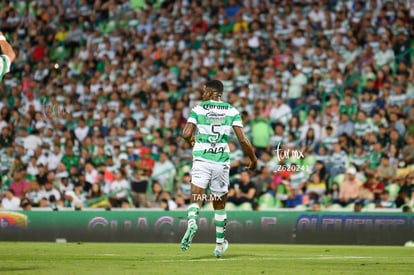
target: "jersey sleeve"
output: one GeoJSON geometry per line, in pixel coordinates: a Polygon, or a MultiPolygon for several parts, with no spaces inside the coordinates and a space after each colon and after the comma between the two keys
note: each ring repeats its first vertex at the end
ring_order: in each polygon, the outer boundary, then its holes
{"type": "Polygon", "coordinates": [[[189,117],[187,121],[187,123],[197,124],[197,114],[195,110],[196,107],[192,109],[189,115],[189,117]]]}
{"type": "Polygon", "coordinates": [[[239,112],[235,109],[234,109],[235,111],[235,115],[234,113],[233,119],[232,126],[242,127],[243,129],[243,125],[241,116],[239,112]]]}
{"type": "Polygon", "coordinates": [[[0,81],[4,76],[4,75],[10,71],[10,67],[11,63],[9,57],[6,55],[0,55],[0,81]]]}

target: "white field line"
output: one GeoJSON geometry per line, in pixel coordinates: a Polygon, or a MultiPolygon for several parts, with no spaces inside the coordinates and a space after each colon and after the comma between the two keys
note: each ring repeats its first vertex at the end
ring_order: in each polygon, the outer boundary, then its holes
{"type": "MultiPolygon", "coordinates": [[[[275,257],[252,257],[246,258],[242,257],[238,258],[226,258],[226,256],[222,256],[224,257],[217,259],[213,255],[211,259],[178,259],[172,260],[174,259],[156,260],[145,260],[146,262],[161,263],[187,262],[202,262],[225,261],[276,261],[279,259],[275,257]]],[[[295,260],[323,260],[346,259],[357,259],[376,258],[374,257],[361,257],[353,256],[352,258],[346,257],[335,256],[331,257],[295,257],[295,260]]]]}
{"type": "MultiPolygon", "coordinates": [[[[253,257],[239,256],[241,257],[233,256],[227,259],[225,254],[222,258],[217,259],[212,254],[211,258],[202,259],[188,259],[190,258],[183,259],[183,257],[191,257],[191,255],[145,255],[145,257],[161,257],[166,256],[170,257],[170,259],[149,260],[151,259],[146,258],[144,262],[159,263],[164,263],[187,262],[202,262],[225,261],[276,261],[283,258],[286,259],[287,256],[271,254],[260,254],[253,257]]],[[[386,257],[364,256],[340,256],[320,255],[316,255],[311,257],[295,257],[295,260],[304,260],[317,261],[321,260],[325,261],[340,259],[350,260],[367,259],[385,259],[396,258],[400,259],[405,258],[412,258],[410,257],[386,257]]],[[[122,256],[118,254],[96,254],[93,256],[105,256],[103,257],[112,256],[122,256]]]]}
{"type": "MultiPolygon", "coordinates": [[[[152,260],[147,258],[142,261],[137,262],[154,263],[165,263],[188,262],[209,262],[226,261],[230,262],[249,261],[271,261],[286,260],[286,258],[292,258],[287,256],[271,254],[267,254],[255,255],[254,257],[231,255],[231,258],[226,258],[226,255],[218,259],[211,255],[211,258],[190,259],[191,255],[183,255],[145,255],[145,257],[152,256],[156,257],[160,257],[167,256],[171,259],[156,259],[152,260]]],[[[397,259],[401,260],[406,259],[412,259],[412,257],[404,256],[389,257],[361,256],[338,256],[320,255],[316,255],[311,257],[294,257],[295,260],[323,261],[328,261],[338,259],[352,260],[373,259],[397,259]]],[[[102,254],[90,254],[90,256],[101,257],[121,257],[126,256],[121,254],[115,254],[106,253],[102,254]]],[[[25,259],[25,263],[38,262],[38,260],[25,259]]],[[[2,262],[13,262],[10,260],[2,260],[2,262]]],[[[131,255],[127,257],[136,257],[139,255],[131,255]]]]}

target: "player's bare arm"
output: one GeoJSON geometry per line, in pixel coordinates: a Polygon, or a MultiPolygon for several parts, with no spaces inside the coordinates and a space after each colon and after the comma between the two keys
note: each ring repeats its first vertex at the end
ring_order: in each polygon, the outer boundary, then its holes
{"type": "Polygon", "coordinates": [[[186,124],[184,127],[182,136],[185,141],[189,143],[190,143],[191,146],[194,146],[195,142],[195,137],[193,134],[196,126],[192,123],[186,123],[186,124]]]}
{"type": "Polygon", "coordinates": [[[3,33],[1,31],[0,33],[0,46],[2,54],[6,55],[9,59],[11,63],[12,62],[15,60],[16,56],[14,51],[11,46],[7,41],[3,33]]]}
{"type": "Polygon", "coordinates": [[[248,165],[248,169],[253,170],[257,169],[257,163],[258,161],[254,151],[254,149],[244,132],[242,127],[236,126],[234,126],[233,129],[238,139],[240,145],[244,153],[249,157],[251,162],[249,166],[248,165]]]}

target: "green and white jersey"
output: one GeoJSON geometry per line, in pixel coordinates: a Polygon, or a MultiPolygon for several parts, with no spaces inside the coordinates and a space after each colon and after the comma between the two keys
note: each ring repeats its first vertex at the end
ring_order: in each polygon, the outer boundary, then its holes
{"type": "Polygon", "coordinates": [[[361,110],[367,114],[371,114],[372,110],[375,108],[376,103],[372,101],[362,101],[360,104],[360,110],[361,110]]]}
{"type": "Polygon", "coordinates": [[[296,171],[298,172],[291,173],[290,178],[290,183],[292,187],[292,188],[296,189],[297,188],[302,184],[300,183],[306,182],[307,177],[305,173],[302,171],[296,171]]]}
{"type": "Polygon", "coordinates": [[[11,166],[14,159],[14,156],[11,156],[6,153],[7,152],[2,152],[0,155],[0,171],[5,171],[9,169],[10,169],[11,166]]]}
{"type": "Polygon", "coordinates": [[[54,138],[52,137],[43,137],[42,140],[42,145],[49,145],[49,148],[53,148],[54,144],[53,142],[54,138]]]}
{"type": "Polygon", "coordinates": [[[406,94],[402,94],[396,95],[398,94],[392,94],[394,95],[390,95],[388,99],[388,103],[391,105],[401,106],[405,104],[408,98],[406,94]]]}
{"type": "Polygon", "coordinates": [[[4,75],[10,71],[10,67],[11,63],[9,57],[5,55],[0,55],[0,82],[3,79],[4,75]]]}
{"type": "Polygon", "coordinates": [[[230,152],[228,144],[231,130],[233,126],[243,127],[242,120],[239,111],[231,105],[225,102],[209,100],[201,103],[194,107],[191,112],[187,122],[195,124],[197,129],[196,141],[193,150],[193,154],[194,160],[200,160],[218,163],[229,164],[230,162],[230,152]]]}
{"type": "Polygon", "coordinates": [[[240,74],[236,76],[236,85],[237,87],[241,87],[245,85],[249,84],[249,79],[250,79],[248,74],[240,74]]]}
{"type": "Polygon", "coordinates": [[[228,93],[234,90],[234,82],[231,80],[223,80],[222,82],[224,87],[223,88],[224,92],[227,93],[228,93]]]}
{"type": "MultiPolygon", "coordinates": [[[[285,137],[283,136],[281,136],[276,134],[272,136],[271,136],[269,141],[269,145],[273,147],[277,147],[280,143],[280,146],[283,142],[285,137]]],[[[284,144],[282,145],[287,145],[285,144],[284,144]]]]}
{"type": "Polygon", "coordinates": [[[330,158],[330,165],[337,168],[345,168],[348,160],[348,158],[347,154],[343,151],[339,152],[341,153],[335,153],[337,152],[332,153],[331,157],[330,158]]]}
{"type": "Polygon", "coordinates": [[[327,148],[328,150],[332,150],[333,148],[333,144],[338,142],[338,138],[335,136],[327,136],[322,140],[321,144],[327,148]]]}
{"type": "Polygon", "coordinates": [[[355,134],[357,137],[361,137],[365,135],[366,133],[371,132],[371,125],[368,120],[366,120],[362,122],[358,121],[354,124],[354,130],[355,134]]]}
{"type": "Polygon", "coordinates": [[[363,165],[364,164],[368,161],[368,156],[364,155],[358,155],[354,154],[348,157],[348,164],[354,163],[354,164],[358,166],[358,167],[363,165]]]}

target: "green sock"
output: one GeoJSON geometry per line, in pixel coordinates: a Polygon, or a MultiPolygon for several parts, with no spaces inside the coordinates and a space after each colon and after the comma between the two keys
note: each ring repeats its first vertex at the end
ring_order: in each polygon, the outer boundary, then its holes
{"type": "Polygon", "coordinates": [[[216,227],[216,243],[218,244],[222,244],[224,241],[225,234],[225,230],[227,218],[226,210],[224,209],[220,209],[222,210],[215,210],[214,222],[216,227]]]}
{"type": "Polygon", "coordinates": [[[189,205],[188,210],[187,216],[188,218],[188,224],[189,226],[193,224],[197,224],[198,217],[199,211],[199,205],[197,203],[193,203],[189,205]]]}

